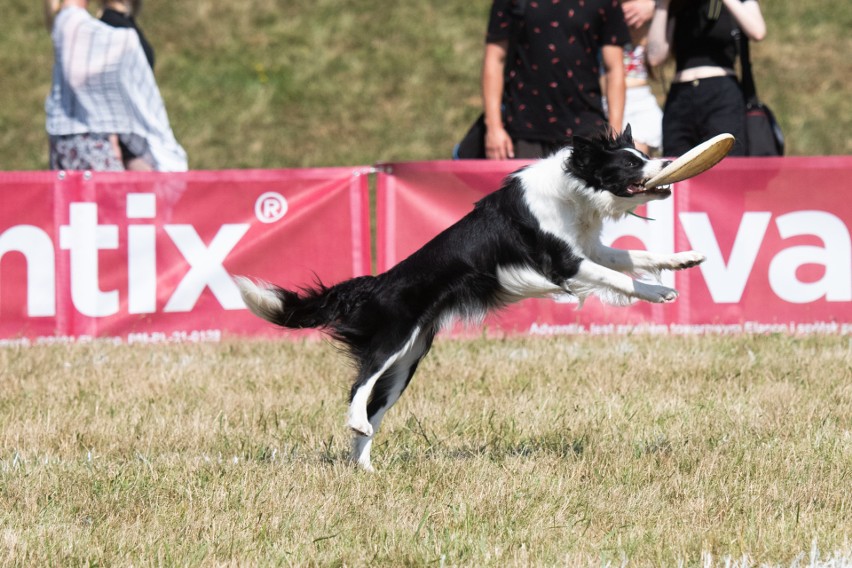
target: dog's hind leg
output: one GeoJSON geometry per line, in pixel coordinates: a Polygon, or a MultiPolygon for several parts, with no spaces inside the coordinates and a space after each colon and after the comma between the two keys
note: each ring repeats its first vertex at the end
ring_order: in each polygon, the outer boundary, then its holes
{"type": "Polygon", "coordinates": [[[395,364],[400,358],[410,351],[419,338],[421,331],[419,327],[415,327],[403,345],[389,355],[378,368],[374,370],[363,367],[352,389],[347,424],[354,431],[368,437],[373,434],[373,428],[369,421],[367,410],[368,403],[371,398],[374,386],[395,364]]]}
{"type": "MultiPolygon", "coordinates": [[[[420,361],[430,348],[434,335],[434,331],[428,331],[418,335],[414,341],[407,344],[408,349],[400,354],[396,360],[374,383],[366,409],[367,420],[370,426],[370,435],[357,430],[353,441],[352,458],[359,466],[368,471],[373,471],[370,455],[373,438],[377,432],[385,414],[397,401],[410,382],[420,361]]],[[[353,396],[353,405],[355,400],[353,396]]]]}

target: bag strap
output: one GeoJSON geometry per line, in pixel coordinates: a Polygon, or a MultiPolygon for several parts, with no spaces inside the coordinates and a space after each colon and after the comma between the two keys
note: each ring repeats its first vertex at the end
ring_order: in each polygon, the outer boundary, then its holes
{"type": "Polygon", "coordinates": [[[744,98],[747,104],[757,103],[758,99],[756,91],[756,87],[752,73],[750,58],[749,41],[747,36],[738,29],[733,32],[736,41],[740,57],[742,76],[742,85],[744,98]]]}

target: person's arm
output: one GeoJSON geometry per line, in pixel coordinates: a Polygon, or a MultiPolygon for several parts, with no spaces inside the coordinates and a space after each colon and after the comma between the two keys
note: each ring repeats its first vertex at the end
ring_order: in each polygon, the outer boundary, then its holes
{"type": "Polygon", "coordinates": [[[482,93],[486,132],[485,140],[486,158],[491,159],[505,159],[514,157],[513,145],[511,138],[503,125],[501,109],[504,85],[504,75],[508,45],[508,39],[503,41],[486,43],[482,72],[482,93]]]}
{"type": "Polygon", "coordinates": [[[617,134],[622,131],[626,93],[626,83],[624,65],[624,52],[622,46],[614,45],[604,45],[602,49],[602,58],[606,75],[606,92],[609,124],[617,134]]]}
{"type": "Polygon", "coordinates": [[[655,11],[648,34],[647,53],[648,63],[653,66],[658,66],[664,63],[669,55],[672,35],[674,30],[673,25],[673,21],[669,21],[669,0],[658,0],[655,11]]]}
{"type": "Polygon", "coordinates": [[[78,7],[86,10],[88,6],[88,0],[43,0],[43,7],[45,20],[45,24],[49,32],[51,32],[56,15],[61,9],[68,7],[78,7]]]}
{"type": "Polygon", "coordinates": [[[740,28],[750,40],[759,42],[765,38],[766,32],[766,27],[758,0],[723,0],[724,4],[731,13],[740,28]]]}
{"type": "Polygon", "coordinates": [[[43,5],[44,21],[48,32],[52,31],[53,23],[55,17],[61,6],[61,0],[43,0],[43,5]]]}

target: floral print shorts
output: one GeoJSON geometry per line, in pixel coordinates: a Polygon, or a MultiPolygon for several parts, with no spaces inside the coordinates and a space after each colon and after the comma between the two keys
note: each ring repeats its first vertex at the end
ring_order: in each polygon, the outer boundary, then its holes
{"type": "Polygon", "coordinates": [[[125,168],[121,158],[115,155],[114,149],[108,134],[89,133],[71,135],[49,136],[49,154],[51,170],[80,170],[103,171],[124,171],[125,168]]]}

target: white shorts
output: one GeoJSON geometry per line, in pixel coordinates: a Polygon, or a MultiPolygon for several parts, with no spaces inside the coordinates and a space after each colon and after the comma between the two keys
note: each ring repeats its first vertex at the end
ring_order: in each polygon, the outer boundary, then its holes
{"type": "MultiPolygon", "coordinates": [[[[626,89],[625,111],[623,125],[630,124],[633,138],[637,142],[643,143],[654,149],[660,149],[662,144],[662,119],[663,113],[650,87],[645,85],[626,89]]],[[[607,109],[605,98],[604,100],[604,109],[607,109]]]]}

